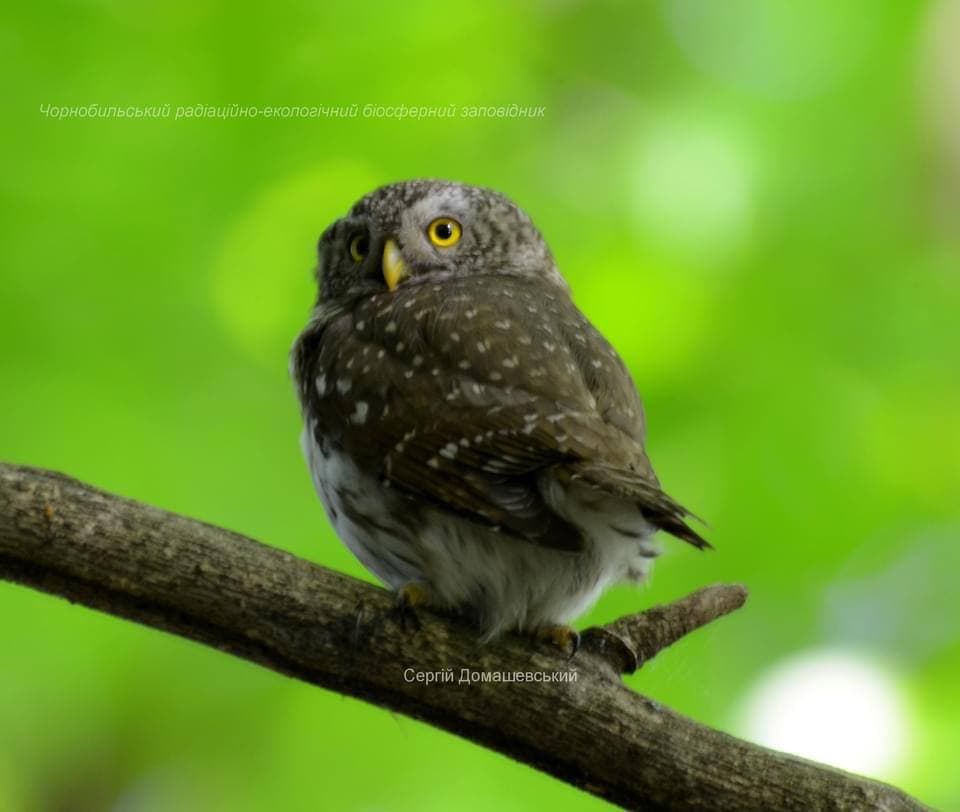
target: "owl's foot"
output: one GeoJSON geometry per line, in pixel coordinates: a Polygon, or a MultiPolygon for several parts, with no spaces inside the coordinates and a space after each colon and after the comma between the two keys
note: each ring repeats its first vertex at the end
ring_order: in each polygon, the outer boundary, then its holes
{"type": "Polygon", "coordinates": [[[429,588],[424,584],[420,582],[409,582],[400,588],[397,593],[397,600],[398,604],[409,609],[413,609],[425,607],[430,604],[431,594],[429,588]]]}
{"type": "Polygon", "coordinates": [[[581,638],[580,634],[574,628],[561,624],[550,624],[539,627],[534,634],[536,638],[551,644],[572,659],[580,648],[581,638]]]}
{"type": "Polygon", "coordinates": [[[402,627],[406,630],[419,630],[420,622],[416,613],[417,609],[426,607],[430,604],[431,596],[430,590],[425,584],[418,582],[409,582],[401,587],[396,594],[396,607],[402,627]]]}

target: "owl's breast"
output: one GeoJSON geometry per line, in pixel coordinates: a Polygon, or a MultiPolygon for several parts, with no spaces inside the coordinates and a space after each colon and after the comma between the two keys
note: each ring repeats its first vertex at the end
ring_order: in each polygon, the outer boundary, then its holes
{"type": "Polygon", "coordinates": [[[301,446],[318,496],[336,533],[361,563],[384,583],[395,588],[424,576],[415,551],[419,529],[418,513],[386,489],[377,479],[359,468],[351,456],[326,439],[321,426],[308,419],[301,436],[301,446]]]}

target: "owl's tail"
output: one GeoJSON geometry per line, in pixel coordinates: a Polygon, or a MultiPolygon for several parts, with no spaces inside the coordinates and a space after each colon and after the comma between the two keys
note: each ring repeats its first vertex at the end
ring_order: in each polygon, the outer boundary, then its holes
{"type": "Polygon", "coordinates": [[[665,493],[656,482],[638,472],[591,462],[579,462],[563,466],[563,472],[557,472],[561,479],[580,483],[636,504],[646,519],[656,526],[700,549],[713,549],[712,545],[686,523],[685,519],[690,518],[701,520],[665,493]]]}

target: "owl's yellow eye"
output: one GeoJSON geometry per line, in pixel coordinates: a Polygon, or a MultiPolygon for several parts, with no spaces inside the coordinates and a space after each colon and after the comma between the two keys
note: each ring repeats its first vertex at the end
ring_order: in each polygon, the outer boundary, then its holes
{"type": "Polygon", "coordinates": [[[428,227],[427,234],[432,244],[437,247],[444,248],[454,246],[460,239],[463,232],[459,223],[451,218],[447,217],[436,218],[428,227]]]}
{"type": "Polygon", "coordinates": [[[365,258],[369,250],[369,242],[368,237],[364,234],[358,234],[351,239],[349,246],[350,255],[355,262],[359,263],[365,258]]]}

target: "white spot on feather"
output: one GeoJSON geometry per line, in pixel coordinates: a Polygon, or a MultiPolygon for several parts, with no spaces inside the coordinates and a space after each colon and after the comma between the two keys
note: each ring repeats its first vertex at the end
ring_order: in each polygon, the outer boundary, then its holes
{"type": "Polygon", "coordinates": [[[456,457],[458,450],[457,444],[449,441],[439,452],[440,455],[452,460],[456,457]]]}
{"type": "Polygon", "coordinates": [[[365,401],[357,401],[355,404],[355,411],[349,416],[352,423],[359,425],[365,424],[369,410],[369,404],[365,401]]]}

